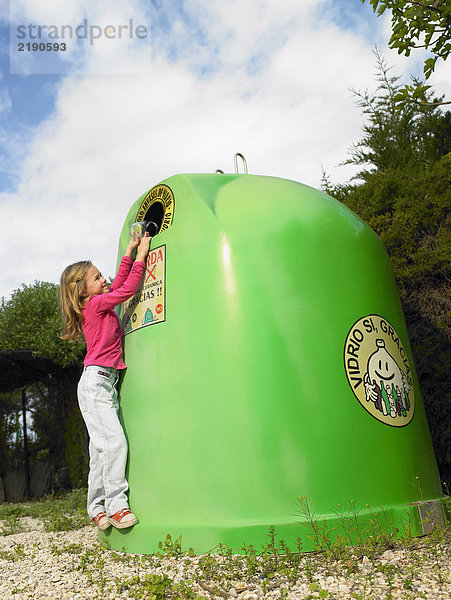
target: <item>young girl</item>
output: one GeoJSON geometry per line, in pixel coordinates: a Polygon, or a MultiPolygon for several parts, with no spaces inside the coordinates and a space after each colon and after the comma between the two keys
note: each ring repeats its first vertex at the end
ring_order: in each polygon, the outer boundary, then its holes
{"type": "Polygon", "coordinates": [[[74,340],[86,340],[87,352],[84,361],[84,370],[78,385],[78,398],[80,409],[90,437],[89,447],[90,463],[87,508],[90,517],[100,530],[105,530],[111,525],[120,529],[131,527],[137,523],[137,518],[129,509],[127,497],[128,485],[125,475],[127,452],[126,439],[118,417],[119,405],[116,387],[119,371],[126,368],[122,358],[122,333],[119,320],[113,308],[135,294],[141,283],[151,239],[148,233],[140,240],[135,234],[130,240],[114,281],[108,290],[107,281],[90,261],[83,261],[68,266],[61,275],[60,292],[60,306],[65,328],[63,339],[74,340]],[[136,248],[136,259],[133,263],[132,255],[136,248]]]}

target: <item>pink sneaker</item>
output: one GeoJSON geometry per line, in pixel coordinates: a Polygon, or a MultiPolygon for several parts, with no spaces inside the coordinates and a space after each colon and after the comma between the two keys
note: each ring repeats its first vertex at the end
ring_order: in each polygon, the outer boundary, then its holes
{"type": "Polygon", "coordinates": [[[104,530],[111,526],[108,518],[105,512],[99,512],[92,520],[100,530],[104,530]]]}
{"type": "Polygon", "coordinates": [[[116,528],[121,529],[130,527],[136,524],[138,520],[136,516],[127,508],[123,508],[115,513],[115,514],[109,517],[109,523],[116,528]]]}

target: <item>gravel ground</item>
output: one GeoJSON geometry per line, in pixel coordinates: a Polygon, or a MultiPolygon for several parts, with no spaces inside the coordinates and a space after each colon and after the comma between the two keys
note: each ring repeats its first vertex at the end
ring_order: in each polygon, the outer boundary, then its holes
{"type": "Polygon", "coordinates": [[[0,537],[0,558],[1,564],[0,599],[122,599],[141,598],[160,599],[231,598],[239,600],[280,599],[295,600],[325,598],[333,599],[388,600],[392,599],[413,600],[449,600],[451,596],[450,567],[450,544],[417,540],[410,549],[389,550],[375,558],[348,558],[342,561],[335,561],[320,554],[305,554],[297,565],[290,570],[273,575],[258,568],[253,568],[253,575],[246,574],[245,559],[234,556],[207,555],[196,557],[184,555],[175,557],[130,555],[104,549],[97,542],[97,532],[93,526],[67,532],[46,533],[40,521],[23,517],[20,524],[25,531],[0,537]]]}

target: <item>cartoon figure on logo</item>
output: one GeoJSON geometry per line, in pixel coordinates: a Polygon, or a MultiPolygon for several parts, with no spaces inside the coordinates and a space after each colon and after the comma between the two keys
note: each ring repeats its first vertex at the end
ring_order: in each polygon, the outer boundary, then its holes
{"type": "Polygon", "coordinates": [[[369,357],[367,371],[364,376],[364,380],[366,396],[367,401],[375,404],[376,409],[383,413],[386,417],[388,415],[394,418],[401,416],[406,417],[410,407],[409,396],[410,386],[404,373],[400,368],[395,360],[388,352],[385,347],[385,341],[377,338],[376,342],[377,350],[369,357]]]}

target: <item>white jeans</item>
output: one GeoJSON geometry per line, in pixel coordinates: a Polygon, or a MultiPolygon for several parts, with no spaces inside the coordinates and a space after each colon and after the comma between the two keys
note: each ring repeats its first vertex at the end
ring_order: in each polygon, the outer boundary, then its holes
{"type": "Polygon", "coordinates": [[[127,493],[128,485],[125,475],[127,456],[127,442],[118,415],[119,409],[118,394],[116,388],[118,376],[117,370],[111,367],[87,366],[84,370],[78,385],[78,400],[81,412],[90,437],[89,448],[90,463],[89,467],[87,508],[88,514],[91,519],[104,510],[109,517],[119,510],[128,507],[127,493]]]}

